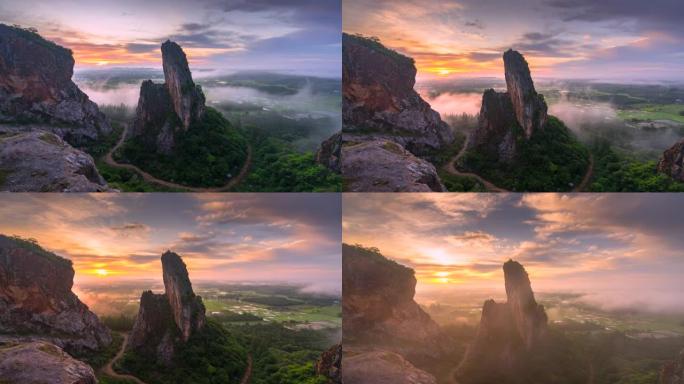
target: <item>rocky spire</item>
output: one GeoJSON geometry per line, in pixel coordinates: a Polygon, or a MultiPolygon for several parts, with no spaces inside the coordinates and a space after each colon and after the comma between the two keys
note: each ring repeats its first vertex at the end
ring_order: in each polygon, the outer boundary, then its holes
{"type": "Polygon", "coordinates": [[[171,98],[173,108],[182,123],[184,129],[187,129],[193,121],[200,120],[205,111],[205,98],[202,90],[193,81],[186,56],[181,47],[174,42],[168,40],[161,45],[163,63],[163,67],[166,85],[171,98]]]}
{"type": "Polygon", "coordinates": [[[495,382],[502,377],[509,377],[514,372],[520,372],[525,370],[525,365],[531,356],[535,355],[543,341],[547,328],[547,317],[543,307],[536,303],[528,275],[523,266],[517,262],[510,260],[503,265],[507,298],[507,303],[497,303],[493,300],[487,300],[483,306],[481,321],[475,339],[469,346],[465,355],[458,368],[457,373],[460,377],[471,378],[478,377],[477,381],[486,382],[495,382]]]}
{"type": "Polygon", "coordinates": [[[547,120],[547,106],[542,96],[538,94],[535,90],[527,62],[519,52],[509,49],[503,56],[507,88],[514,110],[517,121],[524,131],[528,139],[538,129],[542,129],[547,120]]]}
{"type": "Polygon", "coordinates": [[[191,283],[189,279],[186,266],[178,254],[168,251],[162,255],[163,277],[165,288],[165,292],[173,313],[174,320],[181,333],[183,341],[187,341],[193,333],[203,328],[206,322],[205,313],[205,308],[200,297],[194,294],[191,283]]]}
{"type": "Polygon", "coordinates": [[[524,342],[527,348],[531,349],[537,340],[545,333],[548,319],[544,310],[543,306],[537,304],[533,293],[528,275],[523,266],[520,263],[510,260],[505,263],[503,267],[505,279],[505,285],[507,296],[507,303],[509,307],[519,335],[524,342]]]}
{"type": "Polygon", "coordinates": [[[206,323],[205,310],[201,297],[194,295],[186,267],[180,256],[168,250],[161,256],[165,294],[155,294],[150,291],[143,292],[137,317],[127,345],[127,351],[134,351],[139,354],[147,356],[153,356],[157,362],[167,365],[172,363],[177,344],[188,341],[192,335],[201,330],[206,323]]]}

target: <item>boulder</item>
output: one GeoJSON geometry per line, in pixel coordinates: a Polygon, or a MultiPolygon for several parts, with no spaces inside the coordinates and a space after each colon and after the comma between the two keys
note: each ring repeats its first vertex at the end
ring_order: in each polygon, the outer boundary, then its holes
{"type": "Polygon", "coordinates": [[[320,149],[316,152],[316,162],[337,173],[340,173],[341,169],[341,159],[342,137],[342,132],[337,132],[329,138],[322,142],[320,149]]]}
{"type": "Polygon", "coordinates": [[[343,142],[341,150],[341,167],[345,191],[356,192],[441,192],[446,190],[439,177],[435,166],[427,161],[417,157],[396,142],[387,140],[370,140],[358,142],[343,142]]]}
{"type": "Polygon", "coordinates": [[[105,181],[99,173],[91,156],[70,146],[58,136],[41,128],[26,132],[27,127],[0,126],[0,191],[23,192],[88,192],[111,191],[105,181]]]}
{"type": "Polygon", "coordinates": [[[342,381],[346,383],[359,384],[436,384],[437,382],[434,376],[422,370],[417,368],[399,354],[385,350],[374,350],[357,352],[345,350],[344,359],[342,365],[342,381]]]}
{"type": "Polygon", "coordinates": [[[664,152],[657,166],[657,170],[668,175],[678,181],[684,182],[684,139],[682,139],[664,152]]]}
{"type": "Polygon", "coordinates": [[[35,31],[0,24],[0,123],[32,123],[49,125],[51,131],[74,145],[96,140],[110,133],[112,129],[105,116],[98,108],[76,85],[72,80],[74,61],[71,51],[41,37],[35,31]]]}
{"type": "Polygon", "coordinates": [[[45,340],[57,345],[70,353],[79,355],[99,350],[109,345],[112,340],[110,332],[88,308],[72,291],[74,272],[71,262],[43,249],[35,242],[0,235],[0,334],[4,335],[2,339],[33,340],[45,340]]]}
{"type": "Polygon", "coordinates": [[[73,358],[63,350],[56,345],[44,342],[32,342],[30,343],[16,343],[0,344],[0,382],[18,384],[97,384],[97,380],[93,370],[90,366],[73,358]]]}
{"type": "Polygon", "coordinates": [[[316,373],[327,378],[329,383],[334,384],[341,384],[342,382],[341,368],[343,351],[341,344],[336,344],[321,354],[320,358],[316,361],[315,368],[316,373]]]}

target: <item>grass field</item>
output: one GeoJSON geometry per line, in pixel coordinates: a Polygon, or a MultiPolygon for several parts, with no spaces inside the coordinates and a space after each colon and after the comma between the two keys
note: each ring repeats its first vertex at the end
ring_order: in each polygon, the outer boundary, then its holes
{"type": "Polygon", "coordinates": [[[319,306],[309,305],[292,305],[288,306],[274,307],[229,299],[205,299],[204,304],[209,315],[218,315],[225,312],[241,313],[249,313],[262,318],[267,322],[312,324],[314,323],[319,328],[332,328],[341,326],[341,309],[340,305],[319,306]]]}
{"type": "Polygon", "coordinates": [[[667,120],[684,123],[684,104],[664,104],[660,105],[652,104],[638,104],[629,109],[622,109],[618,110],[618,116],[625,120],[651,121],[658,120],[667,120]]]}

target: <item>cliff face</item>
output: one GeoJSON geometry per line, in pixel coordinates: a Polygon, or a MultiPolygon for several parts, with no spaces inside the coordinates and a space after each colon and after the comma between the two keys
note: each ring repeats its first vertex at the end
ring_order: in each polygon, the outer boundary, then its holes
{"type": "Polygon", "coordinates": [[[44,39],[35,32],[0,24],[0,123],[35,123],[52,125],[52,131],[71,143],[76,144],[96,139],[111,132],[111,128],[105,117],[98,108],[72,81],[74,61],[71,51],[44,39]]]}
{"type": "Polygon", "coordinates": [[[0,131],[0,167],[5,176],[0,181],[0,191],[23,192],[90,192],[109,191],[107,184],[99,173],[91,156],[70,146],[56,135],[40,128],[25,133],[26,126],[1,126],[0,131]]]}
{"type": "Polygon", "coordinates": [[[662,367],[659,377],[658,384],[684,384],[684,350],[682,350],[675,360],[667,363],[662,367]]]}
{"type": "Polygon", "coordinates": [[[345,354],[342,366],[342,379],[344,383],[359,384],[436,384],[437,382],[434,376],[416,367],[408,361],[402,355],[388,351],[368,351],[357,353],[354,351],[347,351],[345,346],[345,354]]]}
{"type": "Polygon", "coordinates": [[[536,93],[527,62],[521,54],[512,50],[508,50],[503,55],[507,88],[507,92],[499,93],[491,89],[484,91],[477,129],[469,136],[468,148],[489,154],[505,162],[513,160],[517,154],[517,141],[528,139],[537,131],[543,128],[548,119],[547,106],[542,95],[536,93]]]}
{"type": "Polygon", "coordinates": [[[665,151],[659,162],[657,167],[658,171],[666,174],[678,181],[684,181],[684,138],[665,151]]]}
{"type": "Polygon", "coordinates": [[[440,353],[439,327],[420,307],[413,299],[416,282],[413,270],[395,263],[375,252],[344,244],[343,252],[343,345],[364,344],[369,343],[376,347],[381,347],[407,354],[435,356],[440,353]],[[405,351],[395,345],[401,342],[409,342],[413,346],[405,351]]]}
{"type": "Polygon", "coordinates": [[[367,136],[373,139],[385,139],[395,141],[419,157],[450,143],[455,139],[453,133],[448,125],[441,120],[439,114],[414,91],[416,70],[413,60],[385,48],[377,42],[343,34],[343,131],[358,140],[360,136],[367,136]]]}
{"type": "Polygon", "coordinates": [[[341,159],[342,137],[342,133],[338,132],[333,135],[321,143],[321,146],[316,153],[316,162],[330,169],[335,172],[340,173],[341,169],[341,159]]]}
{"type": "Polygon", "coordinates": [[[171,364],[178,343],[187,342],[193,334],[200,332],[206,323],[205,308],[200,297],[194,294],[185,265],[178,254],[168,251],[161,256],[165,289],[165,294],[155,294],[150,291],[143,292],[140,303],[139,312],[128,342],[127,351],[133,351],[141,355],[148,356],[165,365],[171,364]]]}
{"type": "Polygon", "coordinates": [[[52,344],[41,342],[31,342],[18,344],[10,343],[0,346],[0,377],[4,383],[21,384],[47,383],[52,384],[94,384],[98,382],[92,368],[86,364],[71,357],[60,348],[52,344]]]}
{"type": "Polygon", "coordinates": [[[547,317],[543,307],[536,303],[528,276],[522,265],[509,259],[503,266],[507,298],[507,303],[497,303],[493,300],[488,300],[484,303],[481,320],[475,339],[468,348],[463,360],[458,367],[457,374],[461,377],[473,380],[475,382],[485,382],[493,380],[504,380],[501,382],[516,382],[515,377],[524,377],[527,361],[537,353],[539,346],[543,343],[547,330],[547,317]]]}
{"type": "Polygon", "coordinates": [[[146,147],[159,152],[167,154],[171,153],[175,144],[174,135],[179,130],[186,130],[194,123],[202,119],[205,111],[205,97],[200,87],[195,85],[192,79],[186,56],[179,45],[171,41],[167,41],[161,46],[165,79],[165,84],[156,84],[149,80],[145,81],[141,84],[140,95],[132,130],[129,131],[129,137],[140,137],[146,147]]]}
{"type": "Polygon", "coordinates": [[[0,235],[0,333],[21,335],[21,339],[38,339],[47,340],[65,349],[69,352],[78,354],[101,349],[111,343],[111,336],[109,331],[78,297],[72,291],[74,271],[70,261],[43,250],[34,244],[0,235]]]}

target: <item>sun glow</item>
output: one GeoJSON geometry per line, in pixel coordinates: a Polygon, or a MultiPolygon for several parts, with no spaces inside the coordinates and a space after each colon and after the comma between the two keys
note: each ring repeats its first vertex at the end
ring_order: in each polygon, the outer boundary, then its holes
{"type": "Polygon", "coordinates": [[[95,271],[96,275],[100,276],[101,277],[105,277],[109,275],[109,271],[105,269],[96,269],[95,271]]]}

